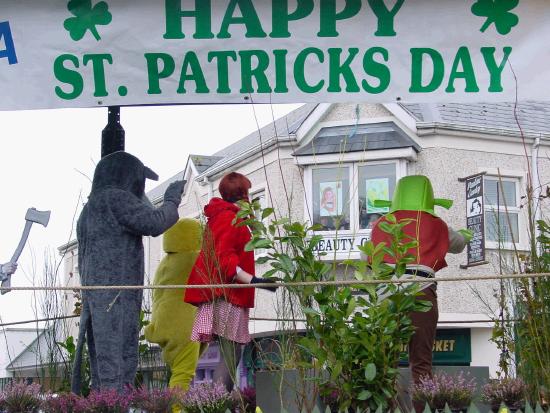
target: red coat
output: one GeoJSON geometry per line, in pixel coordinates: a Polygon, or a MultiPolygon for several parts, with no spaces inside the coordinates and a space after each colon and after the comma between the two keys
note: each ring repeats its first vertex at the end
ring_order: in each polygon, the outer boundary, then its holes
{"type": "MultiPolygon", "coordinates": [[[[417,259],[408,265],[414,264],[427,266],[433,269],[435,272],[447,266],[445,257],[449,249],[449,234],[447,225],[443,220],[425,212],[400,210],[393,213],[399,222],[405,219],[409,219],[414,220],[403,228],[403,232],[418,241],[418,247],[409,249],[408,253],[417,259]]],[[[371,239],[374,245],[384,241],[388,247],[391,243],[391,236],[379,228],[379,223],[385,221],[385,217],[381,217],[375,224],[372,232],[371,239]]],[[[395,259],[387,254],[383,260],[388,263],[395,264],[395,259]]]]}
{"type": "MultiPolygon", "coordinates": [[[[207,226],[204,233],[203,246],[188,279],[188,285],[232,284],[238,266],[245,271],[253,275],[255,274],[254,251],[244,252],[244,246],[251,240],[251,235],[247,226],[236,226],[232,224],[240,207],[219,198],[213,198],[203,210],[207,219],[207,226]]],[[[222,297],[232,304],[246,308],[254,308],[255,288],[229,289],[208,289],[186,289],[184,302],[197,305],[222,297]]]]}

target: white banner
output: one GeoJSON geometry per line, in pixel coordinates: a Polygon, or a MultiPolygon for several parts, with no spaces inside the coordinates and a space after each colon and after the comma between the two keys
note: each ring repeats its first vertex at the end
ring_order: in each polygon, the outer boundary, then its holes
{"type": "Polygon", "coordinates": [[[316,102],[423,102],[508,101],[518,99],[548,100],[550,79],[550,4],[545,0],[129,0],[0,0],[0,110],[177,103],[316,102]]]}

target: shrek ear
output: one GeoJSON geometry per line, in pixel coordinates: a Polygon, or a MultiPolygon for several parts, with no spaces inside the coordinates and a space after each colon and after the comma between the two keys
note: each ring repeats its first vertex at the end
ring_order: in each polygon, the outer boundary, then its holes
{"type": "Polygon", "coordinates": [[[434,200],[434,205],[437,205],[442,207],[446,209],[450,209],[452,207],[453,203],[453,201],[448,199],[436,198],[434,200]]]}
{"type": "Polygon", "coordinates": [[[380,208],[391,207],[392,203],[392,201],[386,200],[374,200],[373,205],[375,206],[373,207],[380,208]]]}

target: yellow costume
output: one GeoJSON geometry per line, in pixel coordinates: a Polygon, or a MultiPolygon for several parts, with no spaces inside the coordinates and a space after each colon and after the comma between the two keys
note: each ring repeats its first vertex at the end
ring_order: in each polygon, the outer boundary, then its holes
{"type": "MultiPolygon", "coordinates": [[[[201,352],[200,343],[191,341],[190,337],[195,317],[196,307],[183,301],[184,290],[153,290],[153,306],[151,323],[145,328],[145,337],[149,342],[159,344],[162,348],[164,362],[171,368],[170,388],[179,387],[186,391],[194,375],[201,352]]],[[[163,235],[163,248],[167,255],[162,260],[155,275],[154,283],[160,285],[185,285],[201,247],[202,237],[202,229],[198,221],[190,219],[181,219],[163,235]]]]}

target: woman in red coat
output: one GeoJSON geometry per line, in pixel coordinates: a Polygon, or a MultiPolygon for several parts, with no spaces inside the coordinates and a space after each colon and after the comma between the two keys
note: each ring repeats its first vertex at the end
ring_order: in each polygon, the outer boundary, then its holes
{"type": "MultiPolygon", "coordinates": [[[[202,248],[189,277],[188,284],[193,285],[232,284],[230,283],[251,284],[275,281],[255,277],[254,251],[245,251],[244,246],[252,239],[248,226],[237,226],[239,220],[234,221],[239,208],[236,202],[243,200],[248,201],[251,183],[244,175],[233,172],[223,177],[218,188],[222,198],[212,198],[204,210],[207,221],[202,248]]],[[[232,389],[237,365],[240,358],[241,347],[250,341],[248,326],[249,320],[249,309],[254,307],[254,288],[202,288],[200,289],[187,289],[185,293],[185,302],[196,305],[198,309],[191,337],[193,341],[208,342],[217,340],[225,361],[214,373],[214,381],[222,380],[230,392],[232,389]]],[[[268,289],[274,291],[276,286],[268,289]]]]}

